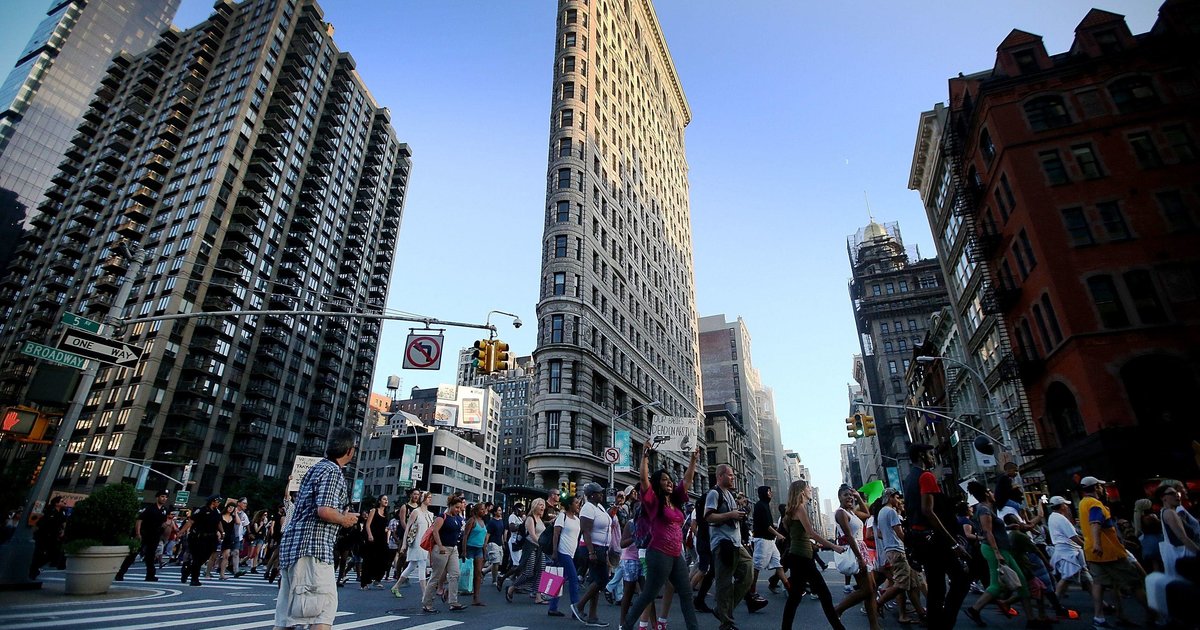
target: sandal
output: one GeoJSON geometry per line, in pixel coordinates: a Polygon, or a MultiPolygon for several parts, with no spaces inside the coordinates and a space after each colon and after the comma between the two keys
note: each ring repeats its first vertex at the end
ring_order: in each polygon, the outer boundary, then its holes
{"type": "Polygon", "coordinates": [[[508,603],[513,603],[513,589],[514,588],[510,587],[505,590],[505,598],[508,603]]]}
{"type": "Polygon", "coordinates": [[[463,605],[459,604],[455,604],[450,606],[449,610],[452,611],[461,611],[466,610],[467,607],[463,605]]]}
{"type": "Polygon", "coordinates": [[[422,612],[428,614],[435,614],[439,611],[431,607],[427,607],[423,606],[422,608],[422,612]]]}

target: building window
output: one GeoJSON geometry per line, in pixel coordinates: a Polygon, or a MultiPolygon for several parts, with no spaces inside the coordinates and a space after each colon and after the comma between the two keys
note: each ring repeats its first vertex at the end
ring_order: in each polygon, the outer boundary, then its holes
{"type": "Polygon", "coordinates": [[[1091,295],[1102,325],[1106,328],[1117,328],[1130,325],[1127,313],[1111,276],[1107,275],[1098,275],[1088,278],[1087,282],[1091,295]]]}
{"type": "Polygon", "coordinates": [[[1139,75],[1123,78],[1112,83],[1108,88],[1111,97],[1119,112],[1126,113],[1141,111],[1157,105],[1159,101],[1148,77],[1139,75]]]}
{"type": "Polygon", "coordinates": [[[562,377],[562,360],[552,360],[548,362],[549,374],[548,393],[554,394],[561,393],[562,377]]]}
{"type": "Polygon", "coordinates": [[[1047,95],[1033,99],[1025,104],[1024,108],[1027,119],[1033,131],[1039,131],[1064,126],[1070,124],[1071,120],[1062,97],[1058,95],[1047,95]]]}
{"type": "Polygon", "coordinates": [[[1128,140],[1134,153],[1136,159],[1140,167],[1145,168],[1153,168],[1161,166],[1162,162],[1157,149],[1148,131],[1128,135],[1128,140]]]}
{"type": "Polygon", "coordinates": [[[1039,153],[1039,158],[1048,184],[1053,185],[1059,185],[1069,182],[1069,177],[1066,171],[1065,166],[1058,151],[1056,150],[1043,151],[1039,153]]]}
{"type": "Polygon", "coordinates": [[[569,201],[561,200],[556,203],[556,222],[564,223],[565,222],[569,222],[570,218],[570,205],[569,201]]]}
{"type": "Polygon", "coordinates": [[[1090,142],[1072,146],[1071,151],[1083,177],[1087,179],[1102,178],[1103,174],[1096,154],[1090,142]]]}
{"type": "Polygon", "coordinates": [[[573,126],[573,109],[565,109],[561,111],[560,126],[564,128],[573,126]]]}
{"type": "Polygon", "coordinates": [[[1001,189],[1007,202],[1010,211],[1015,210],[1016,200],[1015,202],[1015,197],[1006,174],[1002,174],[999,180],[1001,189]]]}
{"type": "Polygon", "coordinates": [[[561,88],[561,99],[573,99],[575,95],[575,86],[574,82],[563,82],[561,88]]]}
{"type": "Polygon", "coordinates": [[[915,319],[909,319],[907,323],[908,325],[908,329],[909,331],[913,331],[917,330],[917,323],[915,319]]]}
{"type": "Polygon", "coordinates": [[[1043,344],[1047,351],[1055,347],[1051,341],[1044,316],[1040,305],[1035,303],[1032,307],[1032,311],[1037,329],[1042,340],[1043,344]]]}
{"type": "Polygon", "coordinates": [[[1091,245],[1095,243],[1088,220],[1082,208],[1077,207],[1073,208],[1068,208],[1061,211],[1066,230],[1073,246],[1080,246],[1091,245]]]}
{"type": "Polygon", "coordinates": [[[1146,270],[1132,270],[1124,273],[1124,280],[1135,311],[1143,324],[1154,324],[1165,323],[1168,318],[1156,289],[1150,272],[1146,270]]]}
{"type": "Polygon", "coordinates": [[[908,351],[907,340],[902,338],[898,340],[898,349],[900,352],[904,352],[908,351]]]}
{"type": "Polygon", "coordinates": [[[875,296],[879,296],[882,294],[880,285],[875,284],[877,285],[872,285],[872,295],[875,296]]]}
{"type": "Polygon", "coordinates": [[[1159,205],[1168,229],[1172,231],[1185,231],[1195,229],[1196,224],[1190,209],[1185,204],[1180,191],[1165,191],[1154,194],[1159,205]]]}
{"type": "Polygon", "coordinates": [[[898,372],[897,362],[894,360],[888,360],[888,370],[890,374],[897,374],[898,372]]]}
{"type": "Polygon", "coordinates": [[[1045,313],[1054,345],[1058,345],[1062,341],[1063,337],[1062,331],[1057,320],[1056,312],[1051,302],[1048,294],[1043,294],[1041,298],[1041,304],[1045,313]]]}
{"type": "Polygon", "coordinates": [[[560,445],[560,431],[561,411],[549,411],[547,414],[547,448],[558,448],[560,445]]]}
{"type": "Polygon", "coordinates": [[[1036,54],[1034,49],[1027,49],[1023,50],[1015,51],[1012,54],[1013,59],[1021,73],[1036,72],[1039,68],[1037,61],[1036,54]]]}
{"type": "Polygon", "coordinates": [[[885,291],[887,295],[893,295],[895,292],[895,288],[893,283],[889,282],[885,284],[885,291]]]}
{"type": "Polygon", "coordinates": [[[562,138],[559,142],[559,157],[571,157],[573,146],[573,140],[570,138],[562,138]]]}
{"type": "Polygon", "coordinates": [[[553,277],[554,281],[553,290],[553,294],[557,296],[565,295],[565,280],[566,274],[563,272],[555,272],[553,277]]]}
{"type": "Polygon", "coordinates": [[[559,314],[551,315],[551,343],[563,343],[564,316],[559,314]]]}
{"type": "Polygon", "coordinates": [[[884,345],[884,349],[885,353],[890,353],[894,352],[893,342],[889,341],[885,341],[884,345]]]}
{"type": "Polygon", "coordinates": [[[1184,163],[1189,163],[1196,160],[1196,148],[1191,138],[1186,129],[1183,125],[1173,125],[1162,128],[1163,133],[1170,148],[1179,162],[1184,163]]]}
{"type": "Polygon", "coordinates": [[[884,334],[888,334],[889,332],[889,324],[886,322],[881,322],[880,327],[881,333],[884,334]]]}
{"type": "Polygon", "coordinates": [[[577,40],[577,34],[574,32],[567,32],[564,37],[564,41],[565,47],[572,47],[576,46],[577,40]]]}
{"type": "Polygon", "coordinates": [[[558,189],[570,189],[571,185],[571,172],[569,168],[558,169],[558,181],[557,185],[558,189]]]}
{"type": "Polygon", "coordinates": [[[1097,208],[1099,212],[1099,217],[1109,240],[1114,241],[1125,240],[1131,238],[1128,226],[1119,206],[1118,202],[1114,201],[1097,203],[1097,208]]]}
{"type": "Polygon", "coordinates": [[[560,235],[555,237],[555,257],[558,258],[566,257],[567,253],[567,236],[560,235]]]}
{"type": "Polygon", "coordinates": [[[576,58],[573,56],[568,56],[563,59],[563,67],[562,69],[563,73],[569,73],[575,71],[576,58]]]}
{"type": "Polygon", "coordinates": [[[908,291],[908,284],[906,280],[900,280],[898,284],[899,286],[899,291],[903,293],[908,291]]]}
{"type": "Polygon", "coordinates": [[[1110,54],[1120,52],[1123,48],[1116,29],[1107,29],[1109,30],[1100,31],[1093,34],[1094,39],[1103,54],[1110,54]]]}
{"type": "Polygon", "coordinates": [[[1003,221],[1007,221],[1009,214],[1009,209],[1001,194],[1000,188],[996,188],[993,192],[993,196],[997,207],[1001,215],[1003,221]]]}
{"type": "Polygon", "coordinates": [[[979,142],[979,149],[984,158],[987,165],[990,165],[995,155],[995,147],[993,142],[987,129],[983,129],[980,133],[979,142]]]}

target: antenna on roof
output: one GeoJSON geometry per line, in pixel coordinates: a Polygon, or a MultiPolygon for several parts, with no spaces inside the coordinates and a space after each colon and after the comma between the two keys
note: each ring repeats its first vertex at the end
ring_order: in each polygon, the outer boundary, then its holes
{"type": "Polygon", "coordinates": [[[864,190],[864,200],[868,214],[869,219],[872,223],[874,221],[872,212],[870,208],[868,194],[867,196],[867,191],[864,190]]]}

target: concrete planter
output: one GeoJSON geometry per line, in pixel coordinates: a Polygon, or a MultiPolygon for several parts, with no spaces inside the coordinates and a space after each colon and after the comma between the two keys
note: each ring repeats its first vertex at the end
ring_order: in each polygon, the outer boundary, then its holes
{"type": "Polygon", "coordinates": [[[94,546],[85,548],[76,554],[67,555],[65,592],[69,595],[90,595],[107,593],[124,559],[129,554],[129,548],[125,546],[94,546]]]}

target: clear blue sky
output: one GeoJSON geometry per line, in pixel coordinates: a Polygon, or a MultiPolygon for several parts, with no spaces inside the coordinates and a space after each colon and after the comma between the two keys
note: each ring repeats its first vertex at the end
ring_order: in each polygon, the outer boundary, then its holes
{"type": "MultiPolygon", "coordinates": [[[[839,484],[838,444],[845,442],[846,385],[858,345],[846,287],[849,271],[844,239],[867,222],[864,192],[878,221],[899,221],[907,243],[918,245],[927,257],[934,251],[919,197],[907,184],[919,113],[946,99],[948,77],[993,67],[995,48],[1013,27],[1042,35],[1051,54],[1068,50],[1075,27],[1092,6],[1125,15],[1135,35],[1151,28],[1159,2],[1103,0],[1013,0],[965,5],[950,1],[797,3],[778,0],[657,0],[657,12],[694,116],[686,134],[699,313],[744,317],[753,339],[753,360],[765,384],[774,388],[785,448],[797,450],[828,498],[839,484]]],[[[371,92],[390,112],[399,137],[412,146],[414,164],[389,302],[392,308],[449,320],[481,322],[491,308],[518,313],[528,324],[515,332],[501,319],[501,336],[520,354],[533,349],[545,185],[556,1],[551,0],[425,1],[326,0],[322,4],[340,49],[352,53],[371,92]],[[499,251],[497,258],[482,262],[477,251],[499,251]]],[[[477,332],[451,328],[445,337],[449,352],[439,373],[400,370],[406,324],[386,324],[375,383],[381,393],[388,374],[401,374],[405,389],[453,381],[457,348],[471,344],[477,332]]],[[[48,3],[43,0],[0,0],[0,65],[10,67],[48,3]]],[[[211,0],[184,0],[176,21],[184,29],[208,17],[211,0]]]]}

